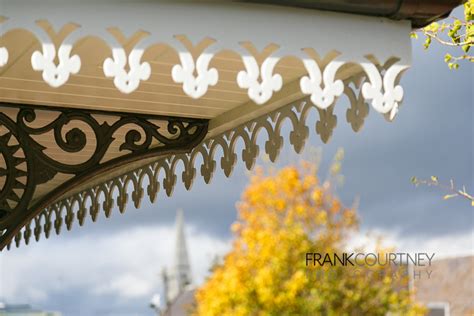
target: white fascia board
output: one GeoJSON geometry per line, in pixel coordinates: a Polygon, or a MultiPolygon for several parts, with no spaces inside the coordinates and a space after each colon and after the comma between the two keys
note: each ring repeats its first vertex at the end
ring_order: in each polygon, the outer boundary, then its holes
{"type": "MultiPolygon", "coordinates": [[[[410,65],[410,23],[406,21],[392,21],[388,19],[302,9],[250,4],[209,4],[132,1],[103,1],[99,3],[60,1],[1,1],[2,14],[6,19],[0,25],[0,35],[17,28],[25,29],[33,33],[42,44],[43,49],[34,53],[31,59],[32,69],[42,72],[44,80],[52,87],[58,87],[66,83],[70,76],[76,74],[84,63],[80,55],[69,56],[76,41],[87,36],[95,36],[106,42],[112,50],[112,57],[103,61],[104,76],[112,78],[117,89],[127,94],[136,90],[141,82],[149,79],[151,70],[150,63],[140,61],[144,51],[153,44],[164,43],[174,48],[179,55],[181,64],[173,67],[172,80],[181,84],[185,93],[192,98],[201,98],[219,79],[219,69],[207,68],[214,55],[223,50],[232,50],[240,55],[245,66],[236,79],[239,87],[248,91],[249,98],[257,104],[264,104],[271,100],[273,94],[282,89],[282,76],[273,72],[276,65],[283,56],[295,56],[304,63],[309,75],[301,79],[302,94],[310,95],[316,106],[325,109],[333,103],[334,98],[341,94],[341,84],[335,81],[335,76],[340,67],[347,63],[359,64],[367,74],[375,91],[365,93],[368,99],[378,99],[383,85],[388,85],[385,90],[394,90],[392,81],[410,65]],[[118,29],[126,38],[141,30],[148,34],[138,42],[128,55],[112,32],[112,28],[118,29]],[[57,32],[66,25],[77,25],[56,48],[47,31],[37,21],[47,20],[57,32]],[[199,56],[194,56],[188,51],[183,36],[194,45],[207,38],[212,40],[199,56]],[[386,71],[390,74],[389,82],[385,83],[376,68],[392,58],[397,60],[396,66],[386,71]],[[322,59],[330,55],[332,59],[323,71],[322,67],[307,50],[312,50],[322,59]],[[271,52],[260,64],[255,55],[270,45],[274,45],[271,52]],[[326,95],[321,95],[323,82],[326,89],[326,95]],[[57,54],[60,61],[58,65],[53,61],[57,54]]],[[[385,101],[378,100],[374,105],[377,111],[385,114],[391,111],[400,94],[385,101]]],[[[8,47],[1,47],[0,59],[5,65],[8,59],[8,47]]]]}

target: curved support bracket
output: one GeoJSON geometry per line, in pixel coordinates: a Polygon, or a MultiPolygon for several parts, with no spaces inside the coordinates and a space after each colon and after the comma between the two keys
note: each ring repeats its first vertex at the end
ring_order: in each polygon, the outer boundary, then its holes
{"type": "Polygon", "coordinates": [[[208,120],[157,116],[143,116],[125,113],[94,112],[71,109],[56,109],[0,103],[0,249],[9,243],[20,230],[46,207],[79,186],[100,176],[132,162],[172,154],[186,153],[201,142],[207,133],[208,120]],[[41,142],[42,135],[54,142],[41,142]]]}

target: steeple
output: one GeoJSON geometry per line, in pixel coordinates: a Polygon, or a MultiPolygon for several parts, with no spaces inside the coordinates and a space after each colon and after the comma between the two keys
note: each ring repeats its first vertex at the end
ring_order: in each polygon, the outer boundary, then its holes
{"type": "Polygon", "coordinates": [[[163,268],[161,273],[163,285],[164,299],[165,308],[167,307],[170,301],[169,298],[169,285],[168,274],[166,270],[166,268],[163,268]]]}
{"type": "Polygon", "coordinates": [[[175,253],[173,266],[170,278],[169,279],[169,293],[166,297],[172,302],[177,296],[185,291],[187,285],[191,284],[191,273],[188,255],[185,235],[184,228],[184,218],[182,209],[178,209],[176,219],[176,236],[175,253]]]}

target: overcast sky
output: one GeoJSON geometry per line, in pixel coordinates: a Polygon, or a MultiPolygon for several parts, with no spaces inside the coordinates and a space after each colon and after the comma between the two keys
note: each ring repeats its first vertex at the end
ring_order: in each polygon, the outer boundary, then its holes
{"type": "MultiPolygon", "coordinates": [[[[323,147],[323,171],[339,147],[345,150],[343,169],[345,184],[338,192],[348,205],[356,196],[360,197],[360,214],[363,232],[371,230],[384,234],[391,243],[406,251],[431,251],[437,253],[436,257],[474,254],[474,211],[464,199],[442,200],[443,192],[438,189],[423,187],[415,188],[410,182],[411,176],[426,177],[437,175],[443,182],[453,178],[460,185],[464,184],[473,193],[473,66],[464,63],[458,71],[450,71],[443,61],[444,49],[435,46],[426,53],[422,48],[422,42],[418,39],[413,46],[413,65],[401,80],[406,94],[399,114],[393,123],[388,123],[372,109],[362,130],[356,135],[345,120],[345,100],[336,106],[338,125],[329,144],[323,145],[314,131],[315,116],[308,119],[312,132],[306,148],[323,147]]],[[[88,222],[83,226],[31,245],[0,254],[0,297],[11,303],[31,303],[34,307],[61,311],[65,315],[151,315],[149,301],[153,294],[161,291],[159,273],[164,266],[171,266],[174,242],[174,213],[179,206],[184,209],[193,276],[197,284],[202,282],[213,256],[227,252],[231,236],[229,228],[236,217],[235,206],[247,182],[246,170],[240,162],[229,180],[218,170],[211,185],[205,185],[198,176],[192,190],[187,192],[179,183],[171,199],[161,194],[155,204],[150,204],[145,198],[139,211],[130,204],[124,216],[115,211],[110,219],[100,218],[96,224],[88,222]]],[[[276,165],[282,166],[299,159],[286,144],[276,165]]]]}

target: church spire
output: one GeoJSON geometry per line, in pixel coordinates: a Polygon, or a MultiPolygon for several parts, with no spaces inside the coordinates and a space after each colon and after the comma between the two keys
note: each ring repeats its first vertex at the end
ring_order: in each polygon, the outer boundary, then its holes
{"type": "Polygon", "coordinates": [[[191,273],[188,255],[185,235],[184,228],[184,217],[182,209],[178,209],[176,219],[176,240],[175,251],[174,264],[169,284],[170,288],[170,292],[168,297],[172,302],[177,296],[185,291],[187,285],[191,284],[191,273]]]}

